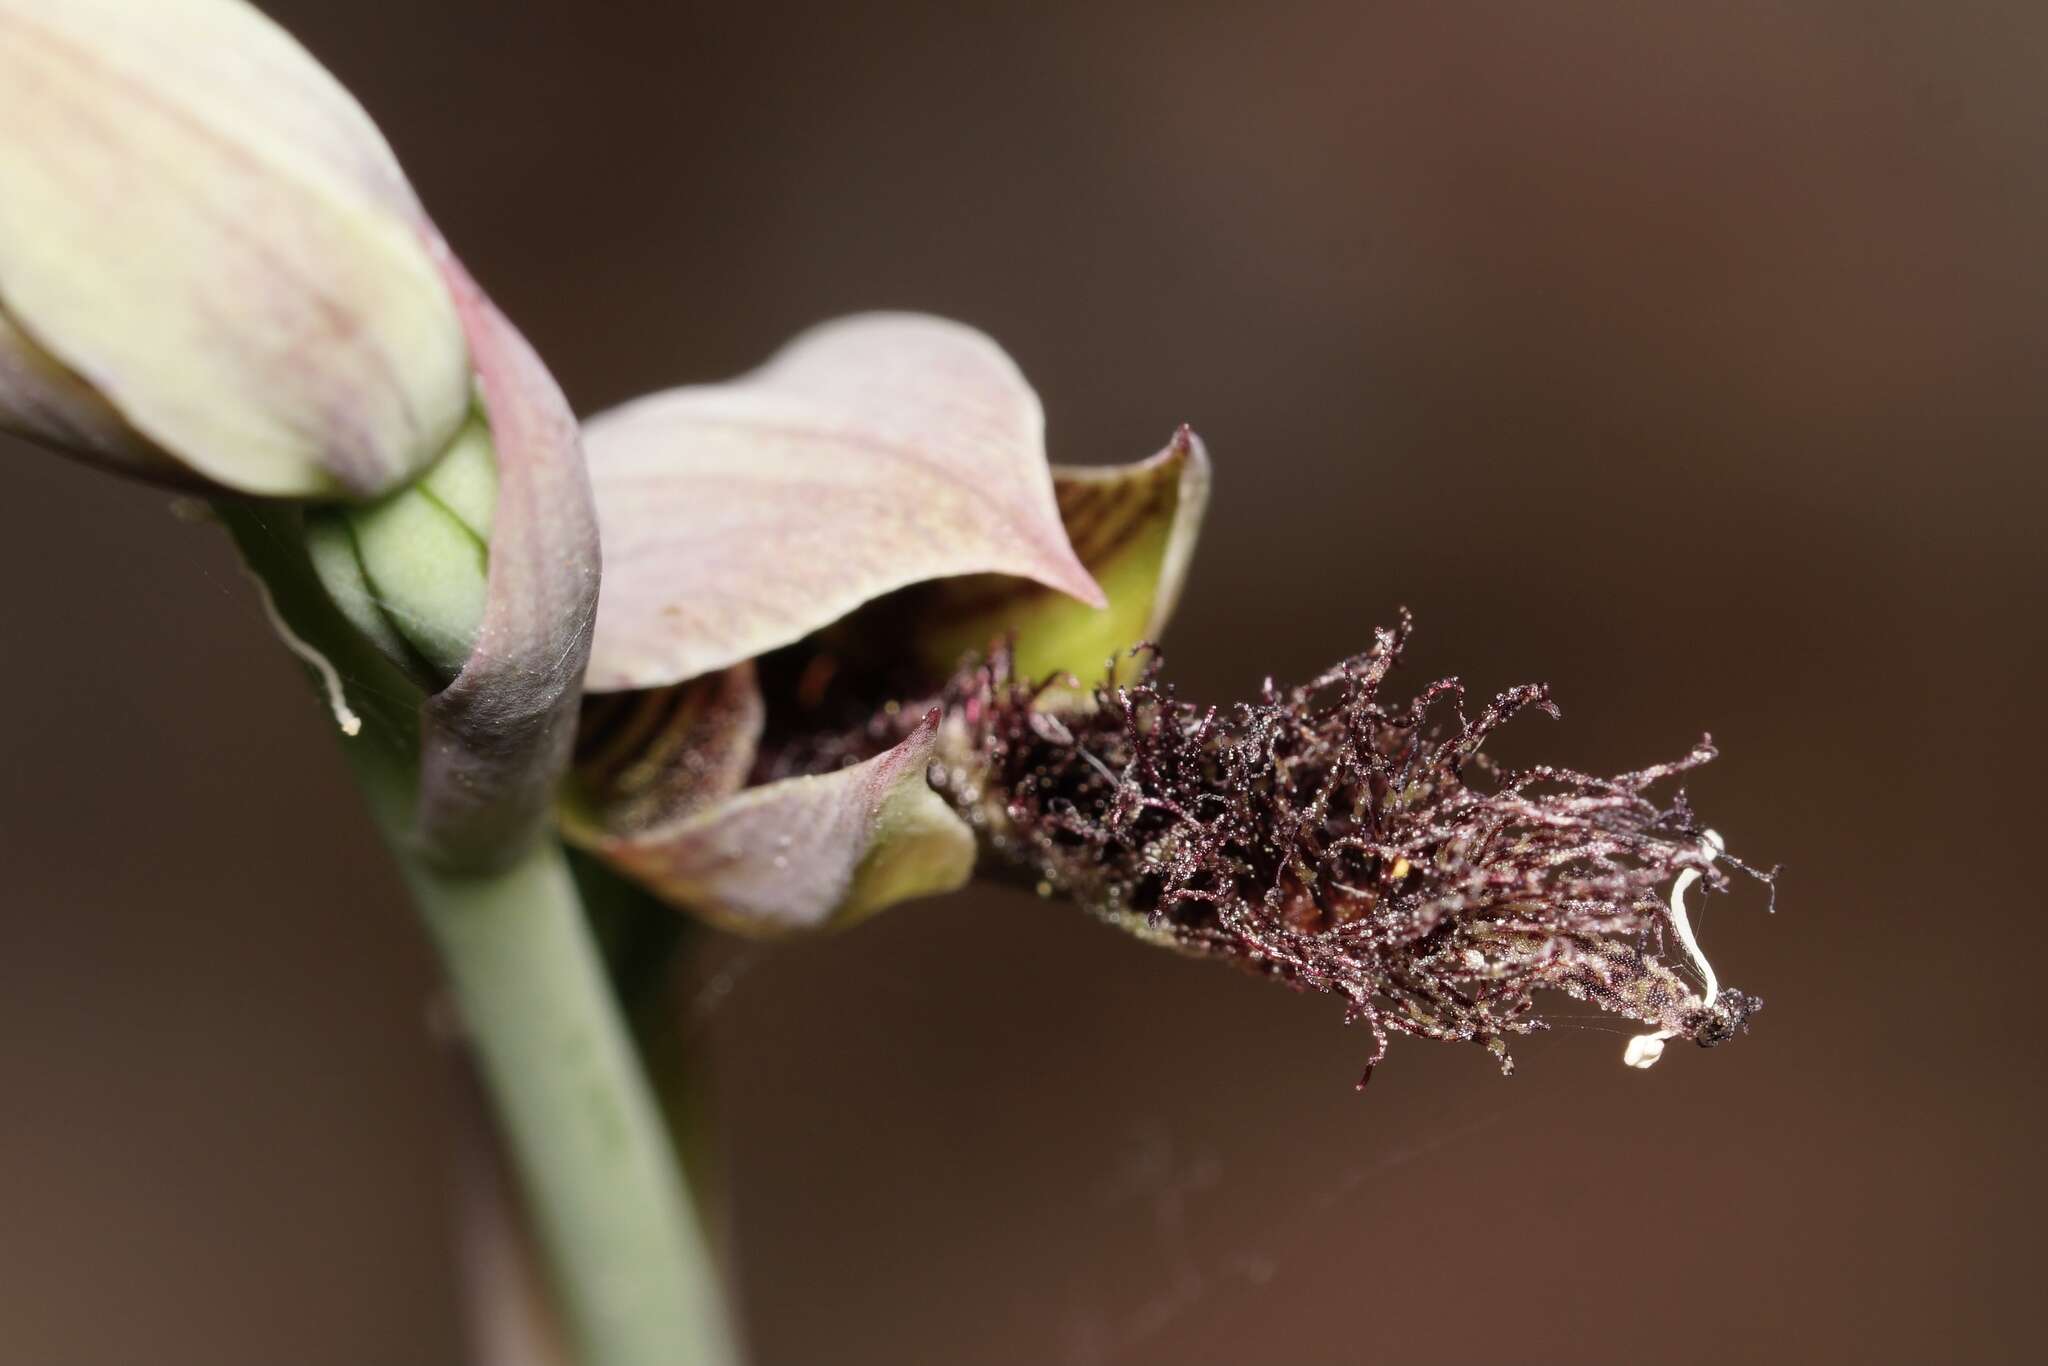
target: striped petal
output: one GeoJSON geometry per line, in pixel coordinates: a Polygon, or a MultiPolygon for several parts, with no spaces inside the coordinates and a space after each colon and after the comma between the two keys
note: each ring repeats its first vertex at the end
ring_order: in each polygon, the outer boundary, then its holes
{"type": "Polygon", "coordinates": [[[569,789],[563,804],[563,822],[585,843],[598,843],[607,835],[663,829],[739,791],[745,784],[763,732],[766,712],[751,662],[662,689],[600,695],[584,701],[569,789]]]}

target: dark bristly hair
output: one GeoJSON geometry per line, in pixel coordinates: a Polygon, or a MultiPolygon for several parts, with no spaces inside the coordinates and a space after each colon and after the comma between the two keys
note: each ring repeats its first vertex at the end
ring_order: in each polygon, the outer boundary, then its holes
{"type": "Polygon", "coordinates": [[[1412,626],[1405,612],[1398,628],[1378,631],[1374,647],[1302,686],[1222,709],[1182,702],[1161,678],[1158,651],[1144,648],[1131,681],[1108,680],[1087,698],[1065,681],[1017,679],[1006,648],[963,670],[947,691],[951,758],[933,776],[1009,873],[1149,938],[1234,961],[1303,989],[1335,993],[1376,1036],[1365,1078],[1384,1056],[1390,1033],[1482,1043],[1511,1071],[1505,1038],[1544,1027],[1532,992],[1549,987],[1705,1046],[1739,1033],[1761,1002],[1730,989],[1709,1000],[1660,957],[1673,922],[1664,897],[1688,868],[1716,890],[1726,887],[1725,863],[1755,873],[1711,843],[1680,792],[1661,805],[1648,792],[1715,757],[1705,737],[1685,758],[1607,779],[1547,766],[1505,773],[1479,752],[1488,735],[1521,710],[1556,712],[1543,687],[1510,688],[1469,718],[1458,681],[1438,681],[1398,708],[1381,699],[1412,626]]]}

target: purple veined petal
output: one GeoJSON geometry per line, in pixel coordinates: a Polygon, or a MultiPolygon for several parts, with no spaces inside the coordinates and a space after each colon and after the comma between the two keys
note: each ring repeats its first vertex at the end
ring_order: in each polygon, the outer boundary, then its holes
{"type": "Polygon", "coordinates": [[[629,836],[575,837],[662,898],[738,933],[768,936],[847,925],[899,901],[958,888],[971,876],[976,851],[972,832],[926,781],[939,729],[939,712],[935,708],[904,741],[868,761],[824,775],[794,778],[744,790],[664,828],[629,836]]]}
{"type": "Polygon", "coordinates": [[[1101,678],[1110,659],[1161,637],[1178,603],[1207,506],[1211,482],[1211,465],[1201,438],[1184,425],[1161,451],[1145,460],[1111,467],[1053,467],[1059,513],[1076,554],[1101,586],[1108,600],[1107,610],[1094,610],[1030,581],[986,574],[923,584],[876,608],[908,635],[909,647],[933,674],[943,677],[967,654],[986,650],[994,639],[1008,635],[1013,641],[1012,667],[1022,676],[1041,679],[1064,671],[1087,683],[1101,678]]]}
{"type": "Polygon", "coordinates": [[[491,864],[515,855],[548,821],[556,785],[569,760],[595,617],[600,571],[597,525],[572,412],[557,385],[529,344],[481,291],[445,246],[434,238],[435,256],[449,285],[470,348],[496,452],[499,485],[490,545],[487,604],[476,644],[457,678],[423,705],[417,835],[430,854],[455,865],[491,864]]]}
{"type": "Polygon", "coordinates": [[[1056,506],[1039,401],[1011,360],[988,337],[963,325],[919,314],[869,314],[827,323],[797,338],[760,369],[731,383],[684,388],[638,400],[590,420],[584,431],[608,568],[588,683],[593,692],[662,686],[722,668],[808,635],[875,597],[916,582],[964,574],[997,573],[1029,579],[1100,608],[1105,596],[1069,546],[1056,506]]]}
{"type": "Polygon", "coordinates": [[[569,837],[593,844],[608,836],[628,836],[666,827],[740,791],[746,784],[764,732],[766,709],[751,661],[666,688],[587,696],[580,715],[574,760],[560,815],[569,837]]]}

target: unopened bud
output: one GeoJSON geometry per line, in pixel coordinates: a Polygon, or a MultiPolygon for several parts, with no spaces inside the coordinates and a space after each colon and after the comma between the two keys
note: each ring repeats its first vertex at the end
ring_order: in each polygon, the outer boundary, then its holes
{"type": "Polygon", "coordinates": [[[496,465],[489,432],[481,418],[472,417],[438,463],[415,483],[366,505],[322,507],[307,513],[306,532],[309,557],[332,601],[361,633],[427,689],[435,690],[452,680],[472,653],[488,597],[488,549],[497,489],[496,465]]]}
{"type": "Polygon", "coordinates": [[[371,498],[410,481],[445,449],[469,405],[471,361],[430,228],[386,143],[350,95],[284,32],[243,0],[0,0],[0,427],[132,473],[260,495],[371,498]]]}

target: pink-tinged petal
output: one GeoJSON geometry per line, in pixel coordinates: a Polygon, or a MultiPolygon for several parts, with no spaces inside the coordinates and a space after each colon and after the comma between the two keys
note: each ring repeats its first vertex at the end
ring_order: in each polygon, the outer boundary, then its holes
{"type": "Polygon", "coordinates": [[[487,602],[476,645],[458,676],[422,707],[422,779],[417,824],[425,849],[454,864],[490,864],[515,855],[548,820],[554,791],[570,757],[600,583],[597,526],[572,412],[553,379],[526,341],[480,290],[438,240],[435,253],[454,299],[474,362],[497,456],[498,492],[490,543],[487,602]]]}
{"type": "Polygon", "coordinates": [[[976,853],[972,833],[926,780],[940,722],[935,708],[906,740],[870,760],[829,774],[789,779],[742,791],[663,829],[623,837],[569,833],[662,898],[740,933],[764,936],[843,926],[896,902],[958,888],[970,877],[976,853]]]}
{"type": "Polygon", "coordinates": [[[1055,467],[1053,474],[1060,514],[1074,550],[1104,590],[1109,606],[1097,611],[1026,580],[985,574],[914,586],[847,623],[848,632],[902,633],[911,649],[937,677],[949,672],[969,653],[985,651],[996,637],[1014,638],[1014,667],[1022,677],[1041,678],[1064,671],[1089,684],[1101,677],[1110,658],[1161,636],[1179,599],[1208,501],[1212,473],[1204,445],[1191,430],[1183,426],[1163,450],[1143,461],[1112,467],[1055,467]]]}
{"type": "Polygon", "coordinates": [[[183,466],[151,445],[93,388],[51,356],[12,321],[0,307],[0,428],[60,451],[92,459],[156,481],[198,483],[183,466]]]}
{"type": "Polygon", "coordinates": [[[0,302],[14,330],[117,415],[122,429],[110,443],[103,415],[44,384],[29,411],[9,413],[18,386],[0,382],[0,420],[137,472],[161,476],[160,462],[175,461],[191,479],[255,495],[369,497],[406,482],[435,459],[468,410],[470,369],[454,308],[419,231],[423,217],[387,145],[350,95],[280,28],[240,0],[0,0],[0,302]],[[161,454],[139,460],[129,446],[129,431],[161,454]]]}
{"type": "Polygon", "coordinates": [[[761,369],[730,383],[681,389],[635,401],[589,421],[585,437],[608,567],[588,682],[593,692],[661,686],[721,669],[807,635],[881,594],[928,579],[993,572],[1029,579],[1098,607],[1104,596],[1067,543],[1046,462],[1041,405],[1013,363],[987,336],[959,324],[916,314],[871,314],[828,323],[796,339],[761,369]]]}

